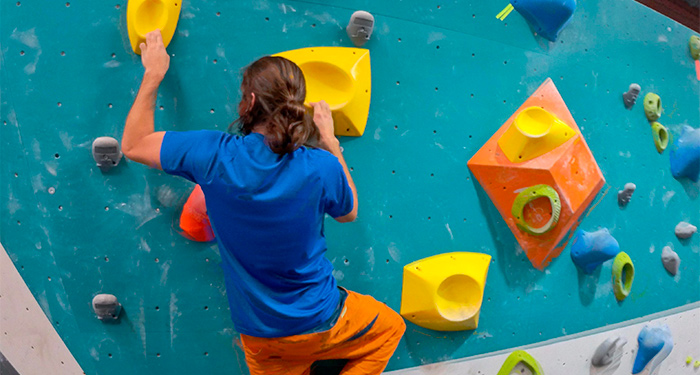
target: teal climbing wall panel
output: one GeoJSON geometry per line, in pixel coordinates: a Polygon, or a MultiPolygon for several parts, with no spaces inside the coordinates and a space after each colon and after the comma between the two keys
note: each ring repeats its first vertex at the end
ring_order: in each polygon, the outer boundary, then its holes
{"type": "MultiPolygon", "coordinates": [[[[308,46],[351,46],[343,28],[354,9],[372,11],[378,23],[370,43],[373,83],[370,115],[364,137],[341,140],[360,193],[360,217],[352,225],[327,222],[328,254],[340,285],[374,296],[398,311],[403,265],[434,254],[453,251],[485,252],[493,256],[477,331],[441,333],[410,325],[388,368],[397,369],[470,356],[556,338],[700,301],[700,239],[679,243],[672,228],[682,219],[698,225],[700,215],[699,186],[672,179],[667,154],[657,154],[640,102],[629,112],[622,104],[621,95],[633,81],[661,96],[665,110],[660,120],[676,138],[682,125],[700,126],[699,87],[687,46],[690,30],[632,1],[580,1],[572,21],[554,44],[533,35],[525,21],[515,11],[503,23],[494,17],[507,2],[483,1],[201,1],[185,1],[176,33],[169,47],[172,66],[158,94],[157,128],[162,130],[225,129],[235,118],[241,68],[260,56],[308,46]],[[636,272],[632,295],[620,304],[613,297],[609,261],[593,276],[580,276],[565,250],[543,273],[532,268],[495,208],[466,167],[467,160],[548,76],[554,80],[608,181],[579,226],[586,231],[607,227],[635,262],[636,272]],[[682,259],[680,274],[674,278],[665,273],[660,260],[661,247],[671,243],[682,259]],[[627,182],[636,182],[637,190],[626,210],[619,210],[615,193],[627,182]]],[[[248,373],[230,321],[217,246],[190,242],[177,234],[176,219],[192,184],[128,161],[102,175],[91,158],[90,144],[97,136],[119,137],[142,74],[140,58],[131,52],[125,26],[126,2],[107,2],[19,0],[0,3],[1,147],[0,154],[0,240],[61,337],[88,374],[149,373],[248,373]],[[97,293],[115,293],[125,308],[119,324],[103,324],[92,314],[91,299],[97,293]]]]}

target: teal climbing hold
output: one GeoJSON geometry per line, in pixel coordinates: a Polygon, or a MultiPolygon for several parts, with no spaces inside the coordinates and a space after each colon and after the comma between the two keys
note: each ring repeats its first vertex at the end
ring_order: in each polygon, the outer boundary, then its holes
{"type": "Polygon", "coordinates": [[[637,374],[643,371],[649,364],[649,374],[653,374],[656,368],[670,353],[673,348],[673,341],[669,327],[666,324],[655,327],[645,326],[640,332],[638,339],[639,348],[633,366],[632,374],[637,374]]]}
{"type": "Polygon", "coordinates": [[[620,248],[616,239],[605,228],[594,232],[586,232],[579,229],[575,233],[571,249],[571,258],[575,265],[582,269],[585,273],[590,274],[599,266],[604,262],[614,257],[620,252],[620,248]]]}

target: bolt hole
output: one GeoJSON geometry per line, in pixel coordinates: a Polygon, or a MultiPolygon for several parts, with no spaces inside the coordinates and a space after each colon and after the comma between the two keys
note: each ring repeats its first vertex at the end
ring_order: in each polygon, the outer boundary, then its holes
{"type": "Polygon", "coordinates": [[[61,156],[57,153],[54,155],[55,159],[59,159],[60,157],[61,156]]]}

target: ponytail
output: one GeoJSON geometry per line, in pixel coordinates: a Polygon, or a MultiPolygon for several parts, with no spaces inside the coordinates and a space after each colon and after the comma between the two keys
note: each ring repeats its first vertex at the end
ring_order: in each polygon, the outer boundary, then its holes
{"type": "Polygon", "coordinates": [[[290,153],[302,146],[314,142],[318,137],[318,131],[303,104],[306,93],[306,88],[303,73],[296,64],[284,58],[267,56],[256,61],[244,71],[241,89],[243,96],[238,108],[240,116],[232,125],[237,124],[241,132],[246,135],[250,134],[255,127],[264,126],[266,142],[273,152],[280,154],[290,153]],[[251,93],[256,95],[253,103],[251,93]]]}

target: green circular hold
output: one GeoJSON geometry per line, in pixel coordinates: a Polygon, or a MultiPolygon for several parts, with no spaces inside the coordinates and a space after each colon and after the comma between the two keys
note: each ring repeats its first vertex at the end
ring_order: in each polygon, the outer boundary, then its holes
{"type": "Polygon", "coordinates": [[[540,184],[526,188],[518,194],[512,206],[511,212],[516,221],[517,226],[522,230],[533,235],[541,235],[551,230],[558,222],[561,211],[561,204],[559,195],[555,189],[548,185],[544,184],[540,184]],[[539,228],[534,228],[527,223],[524,218],[524,210],[526,205],[535,200],[544,197],[548,198],[552,208],[552,214],[550,220],[543,226],[539,228]]]}
{"type": "Polygon", "coordinates": [[[652,126],[652,130],[654,142],[658,153],[662,153],[667,148],[669,141],[669,133],[667,128],[658,122],[654,122],[650,125],[652,126]]]}
{"type": "Polygon", "coordinates": [[[615,296],[618,301],[624,300],[630,293],[634,277],[634,266],[631,259],[628,254],[624,252],[621,252],[615,257],[612,268],[613,288],[615,296]]]}
{"type": "Polygon", "coordinates": [[[657,94],[649,92],[645,95],[644,100],[644,110],[647,117],[649,121],[655,121],[659,119],[662,111],[661,99],[657,94]]]}

